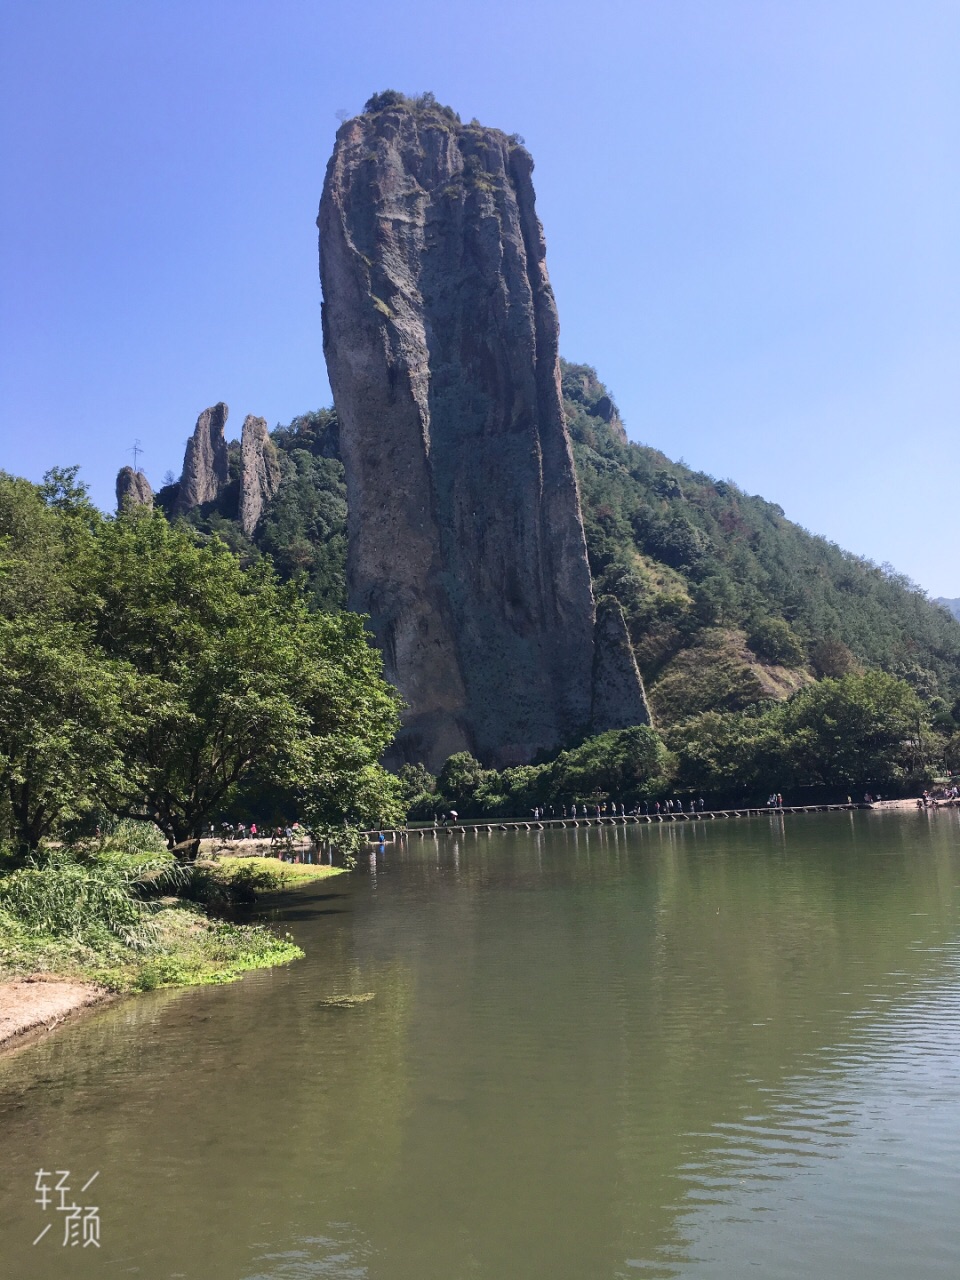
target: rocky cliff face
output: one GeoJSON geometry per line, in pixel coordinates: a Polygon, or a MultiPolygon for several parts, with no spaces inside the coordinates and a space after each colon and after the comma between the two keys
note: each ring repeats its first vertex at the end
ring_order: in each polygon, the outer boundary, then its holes
{"type": "Polygon", "coordinates": [[[546,269],[543,233],[535,211],[530,154],[499,131],[456,123],[449,112],[398,103],[360,116],[341,127],[326,176],[319,218],[325,354],[339,419],[348,498],[348,586],[350,607],[369,614],[388,672],[410,705],[398,746],[403,756],[435,767],[453,751],[467,749],[498,765],[527,761],[592,724],[595,610],[572,459],[561,407],[557,312],[546,269]]]}
{"type": "Polygon", "coordinates": [[[201,413],[192,437],[188,440],[176,503],[176,513],[181,514],[206,503],[215,501],[228,482],[229,474],[228,451],[224,430],[229,411],[227,405],[221,402],[201,413]]]}
{"type": "Polygon", "coordinates": [[[129,466],[124,466],[118,474],[116,482],[117,513],[135,506],[145,506],[152,508],[154,504],[154,493],[144,473],[129,466]]]}
{"type": "Polygon", "coordinates": [[[651,717],[622,609],[615,597],[605,596],[600,599],[597,606],[593,676],[593,703],[591,729],[593,733],[600,733],[606,730],[650,723],[651,717]]]}
{"type": "Polygon", "coordinates": [[[251,537],[267,504],[277,491],[280,481],[280,466],[276,448],[270,439],[265,419],[248,414],[242,427],[239,511],[239,521],[244,533],[251,537]]]}

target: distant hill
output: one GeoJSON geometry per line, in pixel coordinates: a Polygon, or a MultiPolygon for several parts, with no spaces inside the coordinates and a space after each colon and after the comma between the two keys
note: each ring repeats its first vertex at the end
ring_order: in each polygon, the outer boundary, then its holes
{"type": "Polygon", "coordinates": [[[960,599],[937,598],[935,602],[945,608],[956,618],[960,621],[960,599]]]}
{"type": "MultiPolygon", "coordinates": [[[[911,581],[858,557],[788,521],[780,507],[670,459],[654,448],[628,442],[612,396],[590,366],[561,362],[564,406],[576,463],[590,564],[596,596],[612,595],[621,603],[657,723],[665,725],[705,710],[735,710],[788,696],[806,683],[861,667],[883,669],[906,680],[936,709],[952,708],[960,698],[960,626],[938,604],[957,614],[960,601],[931,602],[911,581]]],[[[301,573],[316,609],[343,609],[346,598],[346,493],[335,410],[321,408],[270,432],[280,462],[280,483],[250,538],[241,531],[233,488],[186,516],[199,527],[218,534],[248,560],[267,555],[285,580],[301,573]]],[[[157,503],[172,512],[178,491],[176,484],[158,492],[157,503]]],[[[238,463],[240,444],[229,445],[231,472],[238,463]]]]}

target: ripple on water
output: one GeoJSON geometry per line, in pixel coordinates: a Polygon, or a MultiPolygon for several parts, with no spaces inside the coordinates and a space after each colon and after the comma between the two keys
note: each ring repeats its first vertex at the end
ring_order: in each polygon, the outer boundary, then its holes
{"type": "Polygon", "coordinates": [[[960,1246],[960,1233],[953,1207],[960,1193],[956,1135],[960,1124],[960,987],[953,981],[939,982],[920,998],[898,1008],[894,1000],[877,1001],[880,1008],[851,1020],[851,1040],[820,1051],[821,1061],[768,1095],[768,1108],[688,1136],[700,1147],[701,1158],[683,1164],[679,1171],[687,1189],[677,1207],[691,1252],[709,1236],[714,1264],[731,1249],[772,1277],[811,1275],[821,1256],[826,1274],[849,1276],[892,1275],[899,1264],[913,1275],[911,1260],[923,1256],[922,1274],[955,1278],[960,1246]],[[779,1247],[761,1246],[752,1234],[749,1247],[741,1237],[758,1212],[777,1215],[779,1247]],[[791,1239],[800,1247],[802,1261],[784,1262],[791,1239]]]}
{"type": "Polygon", "coordinates": [[[893,825],[812,819],[765,832],[765,823],[726,829],[473,840],[452,848],[395,850],[373,877],[354,876],[336,905],[305,892],[290,920],[308,959],[282,970],[251,974],[235,988],[156,995],[101,1011],[0,1067],[0,1114],[9,1185],[0,1194],[6,1274],[31,1276],[32,1172],[46,1156],[80,1168],[103,1163],[105,1255],[72,1262],[71,1280],[123,1271],[222,1280],[405,1280],[666,1277],[688,1280],[901,1280],[956,1280],[960,1191],[960,914],[953,844],[915,846],[893,825]],[[322,1007],[323,999],[373,992],[376,999],[348,1009],[322,1007]]]}

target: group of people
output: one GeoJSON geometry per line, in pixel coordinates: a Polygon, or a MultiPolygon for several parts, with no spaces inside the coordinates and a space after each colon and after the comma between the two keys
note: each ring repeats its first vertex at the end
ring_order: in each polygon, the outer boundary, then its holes
{"type": "MultiPolygon", "coordinates": [[[[627,812],[624,803],[606,802],[589,806],[585,802],[579,806],[575,803],[560,806],[559,814],[555,812],[554,806],[534,807],[531,812],[535,821],[549,821],[557,818],[572,819],[593,817],[597,819],[608,817],[626,816],[627,812]]],[[[631,810],[632,814],[639,810],[631,810]]]]}
{"type": "MultiPolygon", "coordinates": [[[[671,798],[661,801],[638,803],[629,810],[623,802],[610,801],[599,803],[574,802],[569,805],[564,804],[556,807],[552,805],[535,806],[530,810],[533,822],[543,822],[559,820],[583,820],[637,816],[657,816],[679,814],[686,812],[693,814],[704,811],[704,798],[690,798],[686,805],[679,799],[671,798]]],[[[458,814],[455,809],[436,815],[435,825],[447,826],[458,821],[458,814]]],[[[778,802],[782,805],[782,799],[778,796],[778,802]]]]}
{"type": "Polygon", "coordinates": [[[956,785],[951,785],[932,792],[924,791],[921,798],[917,800],[917,808],[935,808],[942,804],[956,804],[960,799],[960,788],[956,785]]]}
{"type": "MultiPolygon", "coordinates": [[[[585,803],[579,805],[575,802],[568,806],[564,805],[560,807],[560,813],[556,816],[553,806],[534,807],[532,813],[535,821],[551,820],[558,816],[564,819],[595,819],[645,815],[655,815],[681,813],[685,811],[684,803],[680,799],[667,798],[662,803],[658,800],[654,802],[652,808],[648,800],[628,810],[623,803],[614,802],[596,803],[589,805],[585,803]]],[[[686,809],[689,813],[704,812],[704,801],[702,797],[698,799],[691,798],[688,802],[686,809]]]]}
{"type": "MultiPolygon", "coordinates": [[[[669,814],[685,812],[682,800],[668,798],[663,804],[662,809],[659,801],[655,802],[653,812],[655,816],[665,813],[669,814]]],[[[704,801],[702,797],[698,799],[691,798],[688,803],[687,812],[691,813],[704,812],[704,801]]],[[[649,804],[644,804],[644,813],[650,814],[649,804]]],[[[639,807],[634,811],[639,814],[639,807]]]]}
{"type": "MultiPolygon", "coordinates": [[[[288,825],[279,825],[270,829],[258,828],[257,822],[251,822],[249,828],[242,822],[235,824],[224,820],[220,825],[220,838],[224,841],[262,840],[269,838],[271,844],[297,838],[305,833],[298,822],[288,825]]],[[[215,824],[210,822],[208,835],[211,840],[216,838],[215,824]]]]}

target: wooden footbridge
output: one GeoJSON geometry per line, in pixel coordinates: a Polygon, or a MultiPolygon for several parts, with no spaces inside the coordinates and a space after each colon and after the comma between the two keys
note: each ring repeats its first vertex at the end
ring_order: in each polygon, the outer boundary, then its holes
{"type": "Polygon", "coordinates": [[[849,811],[873,808],[869,803],[834,804],[746,807],[722,810],[686,811],[676,810],[654,814],[603,815],[599,817],[555,818],[520,820],[457,820],[449,823],[387,828],[363,832],[369,842],[378,843],[381,835],[388,840],[397,840],[468,834],[491,834],[495,832],[548,830],[566,828],[613,827],[778,816],[788,814],[849,811]]]}

